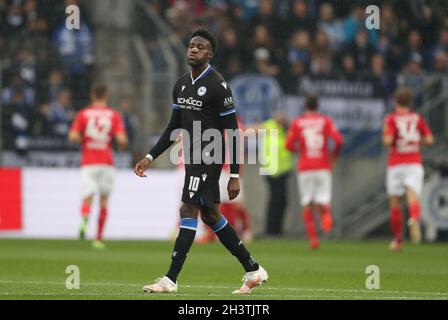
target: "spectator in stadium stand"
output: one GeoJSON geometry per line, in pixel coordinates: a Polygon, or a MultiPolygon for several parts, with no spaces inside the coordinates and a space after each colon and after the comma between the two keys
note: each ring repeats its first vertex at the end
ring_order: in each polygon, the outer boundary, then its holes
{"type": "Polygon", "coordinates": [[[333,54],[333,50],[332,50],[329,38],[325,31],[319,29],[315,34],[314,39],[311,50],[313,55],[316,54],[320,54],[324,53],[332,58],[333,54]]]}
{"type": "Polygon", "coordinates": [[[28,30],[38,33],[47,33],[49,28],[48,23],[45,18],[42,14],[39,9],[39,5],[37,0],[26,0],[23,4],[23,9],[26,20],[28,30]]]}
{"type": "Polygon", "coordinates": [[[33,113],[31,120],[31,127],[30,132],[32,136],[37,137],[50,137],[52,134],[52,125],[50,121],[51,106],[47,103],[43,103],[37,107],[37,111],[33,113]]]}
{"type": "Polygon", "coordinates": [[[18,52],[15,60],[13,63],[11,68],[17,71],[21,76],[24,81],[29,85],[33,86],[36,84],[37,68],[37,63],[36,58],[32,51],[27,48],[21,48],[18,52]]]}
{"type": "Polygon", "coordinates": [[[352,55],[348,54],[345,54],[342,58],[341,64],[342,68],[342,72],[341,74],[345,77],[349,79],[355,79],[357,74],[356,69],[356,64],[354,59],[352,55]]]}
{"type": "Polygon", "coordinates": [[[49,116],[49,120],[51,124],[53,135],[60,137],[66,137],[69,131],[70,127],[75,115],[75,111],[72,106],[71,95],[70,90],[64,90],[59,93],[58,100],[51,104],[51,108],[49,116]]]}
{"type": "Polygon", "coordinates": [[[81,107],[89,98],[89,92],[91,84],[92,71],[94,63],[94,41],[92,31],[85,21],[81,21],[80,29],[74,32],[66,28],[65,21],[58,26],[53,36],[53,43],[59,53],[65,72],[70,83],[70,87],[77,104],[81,107]]]}
{"type": "Polygon", "coordinates": [[[241,15],[242,19],[249,21],[257,12],[259,4],[259,1],[236,0],[232,0],[232,4],[236,6],[237,7],[241,8],[241,15]]]}
{"type": "Polygon", "coordinates": [[[422,34],[423,42],[425,46],[429,46],[433,44],[437,41],[437,32],[433,32],[439,29],[439,25],[440,21],[432,8],[428,4],[423,1],[410,1],[408,2],[412,9],[415,17],[414,21],[406,17],[406,20],[410,26],[417,28],[422,34]]]}
{"type": "Polygon", "coordinates": [[[427,53],[423,45],[422,37],[420,32],[418,30],[414,29],[408,33],[408,39],[407,43],[404,47],[403,49],[404,53],[403,60],[405,61],[409,61],[414,54],[419,54],[422,58],[422,66],[424,67],[428,66],[427,60],[427,53]]]}
{"type": "Polygon", "coordinates": [[[275,77],[280,74],[279,73],[280,71],[279,67],[271,62],[271,54],[268,49],[264,48],[265,47],[260,47],[255,50],[254,55],[254,64],[256,72],[257,72],[266,76],[275,77]]]}
{"type": "Polygon", "coordinates": [[[385,59],[381,54],[377,53],[372,56],[370,68],[370,74],[379,81],[381,87],[384,94],[384,99],[387,100],[392,94],[395,90],[396,86],[395,82],[395,78],[391,72],[386,68],[385,59]]]}
{"type": "Polygon", "coordinates": [[[242,73],[244,66],[243,62],[247,53],[244,46],[240,43],[239,38],[236,32],[233,28],[229,27],[222,31],[220,42],[219,41],[220,48],[215,57],[214,62],[218,67],[223,76],[227,79],[231,79],[235,76],[242,73]]]}
{"type": "MultiPolygon", "coordinates": [[[[365,12],[363,7],[359,5],[356,5],[352,7],[351,13],[344,21],[344,42],[346,45],[352,43],[355,39],[357,35],[359,30],[362,30],[365,26],[365,12]]],[[[377,41],[377,30],[373,29],[368,31],[368,41],[371,45],[375,45],[377,41]]]]}
{"type": "Polygon", "coordinates": [[[380,8],[380,12],[381,16],[380,18],[381,24],[381,28],[380,32],[385,36],[390,39],[397,41],[399,37],[400,33],[400,22],[398,18],[393,9],[392,5],[385,3],[380,8]]]}
{"type": "Polygon", "coordinates": [[[65,87],[64,82],[64,76],[61,70],[56,69],[51,71],[49,77],[48,82],[48,86],[46,89],[47,95],[45,99],[45,101],[54,102],[58,99],[59,95],[64,88],[65,87]]]}
{"type": "Polygon", "coordinates": [[[323,3],[320,7],[319,11],[319,15],[318,28],[322,30],[326,33],[329,38],[331,46],[333,50],[337,50],[341,48],[344,40],[344,31],[342,22],[334,17],[334,7],[329,3],[323,3]]]}
{"type": "Polygon", "coordinates": [[[445,52],[441,50],[434,52],[434,57],[433,61],[432,70],[440,74],[446,74],[448,71],[448,54],[445,52]]]}
{"type": "Polygon", "coordinates": [[[11,99],[7,105],[5,103],[2,117],[6,122],[8,132],[6,132],[6,145],[11,147],[20,152],[24,152],[28,148],[29,128],[29,120],[31,112],[31,106],[26,102],[25,93],[21,90],[15,90],[12,94],[11,99]]]}
{"type": "Polygon", "coordinates": [[[11,83],[9,86],[5,87],[2,93],[2,101],[3,105],[7,105],[12,103],[13,98],[16,92],[21,92],[24,96],[25,103],[30,106],[34,106],[35,102],[35,90],[31,87],[25,84],[24,80],[22,78],[19,74],[14,74],[12,77],[11,83]]]}
{"type": "Polygon", "coordinates": [[[313,55],[311,60],[310,67],[310,71],[311,75],[316,76],[329,76],[333,73],[333,68],[331,56],[325,53],[319,53],[321,54],[317,54],[313,55]]]}
{"type": "Polygon", "coordinates": [[[366,29],[360,29],[356,34],[355,40],[343,51],[348,53],[354,57],[356,65],[357,71],[367,71],[369,67],[370,63],[371,56],[375,53],[375,49],[369,42],[368,37],[368,33],[366,29]]]}
{"type": "Polygon", "coordinates": [[[303,76],[307,74],[310,58],[310,37],[308,32],[303,30],[304,31],[296,31],[291,37],[289,41],[289,45],[284,56],[284,77],[280,80],[283,80],[282,85],[285,91],[289,93],[295,93],[297,89],[297,81],[303,76]]]}
{"type": "Polygon", "coordinates": [[[432,51],[433,57],[434,58],[435,57],[435,53],[437,53],[440,51],[442,51],[448,54],[448,26],[446,27],[440,31],[439,36],[438,42],[437,42],[432,51]]]}
{"type": "Polygon", "coordinates": [[[260,0],[258,10],[256,14],[251,21],[252,29],[259,25],[263,25],[267,27],[267,28],[271,34],[275,34],[276,36],[281,37],[284,32],[281,32],[281,26],[280,21],[277,16],[275,11],[274,4],[274,0],[260,0]]]}
{"type": "Polygon", "coordinates": [[[381,55],[386,56],[389,54],[391,47],[391,42],[389,37],[384,33],[380,33],[376,47],[376,51],[381,54],[381,55]]]}
{"type": "Polygon", "coordinates": [[[305,30],[313,34],[315,30],[316,24],[312,18],[309,13],[309,9],[307,1],[303,0],[293,0],[291,7],[290,14],[286,21],[284,27],[283,25],[283,30],[290,36],[293,31],[297,30],[305,30]]]}
{"type": "Polygon", "coordinates": [[[397,86],[405,86],[410,88],[413,94],[414,104],[417,106],[422,103],[422,96],[419,94],[424,82],[425,77],[425,73],[422,67],[423,60],[422,56],[418,53],[414,53],[410,58],[407,64],[397,78],[397,86]]]}
{"type": "Polygon", "coordinates": [[[5,15],[4,22],[5,35],[9,38],[14,38],[19,33],[26,28],[26,22],[25,17],[23,14],[23,10],[21,5],[21,1],[13,0],[7,8],[7,11],[5,15]]]}

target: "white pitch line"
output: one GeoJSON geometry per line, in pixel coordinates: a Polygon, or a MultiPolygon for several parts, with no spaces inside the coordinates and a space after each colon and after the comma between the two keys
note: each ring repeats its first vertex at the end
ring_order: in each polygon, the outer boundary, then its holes
{"type": "MultiPolygon", "coordinates": [[[[263,289],[278,291],[307,292],[337,293],[345,293],[388,294],[418,295],[429,296],[448,296],[448,292],[427,292],[405,291],[395,291],[373,290],[349,289],[313,288],[287,288],[263,286],[263,289]]],[[[93,286],[110,286],[133,287],[137,287],[142,286],[142,284],[126,283],[113,283],[101,282],[97,283],[93,282],[84,282],[80,285],[93,286]]],[[[235,289],[235,287],[228,286],[193,284],[188,285],[181,285],[181,287],[189,288],[208,289],[235,289]]],[[[52,282],[30,281],[1,280],[0,280],[0,283],[34,284],[66,285],[64,282],[52,282]]]]}
{"type": "MultiPolygon", "coordinates": [[[[0,293],[0,296],[56,296],[60,297],[69,296],[76,296],[80,297],[84,296],[97,297],[117,297],[121,296],[138,297],[142,297],[163,296],[167,298],[179,296],[180,297],[198,297],[194,294],[135,294],[121,293],[113,294],[107,293],[103,294],[89,293],[69,293],[65,294],[40,292],[34,293],[5,292],[7,293],[0,293]]],[[[409,300],[422,299],[422,297],[402,296],[371,297],[361,296],[341,296],[332,296],[333,299],[357,299],[396,300],[409,300]]],[[[259,298],[260,297],[268,297],[304,299],[304,298],[315,299],[329,298],[318,295],[275,295],[257,294],[259,295],[250,296],[251,297],[259,298]]],[[[226,294],[207,294],[207,296],[214,297],[221,297],[226,294]]],[[[445,300],[445,298],[435,298],[438,300],[445,300]]],[[[249,296],[240,296],[243,297],[249,297],[249,296]]],[[[430,296],[425,298],[431,298],[430,296]]]]}

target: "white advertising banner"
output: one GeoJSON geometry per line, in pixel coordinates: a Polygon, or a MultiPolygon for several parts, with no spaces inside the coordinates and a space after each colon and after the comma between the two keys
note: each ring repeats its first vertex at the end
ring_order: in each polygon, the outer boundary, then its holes
{"type": "MultiPolygon", "coordinates": [[[[368,99],[356,98],[334,97],[325,97],[320,99],[320,110],[321,112],[330,116],[335,120],[336,124],[340,130],[349,131],[371,130],[380,132],[385,111],[385,105],[383,100],[375,98],[368,99]]],[[[302,114],[305,100],[303,97],[295,96],[286,96],[284,102],[285,100],[286,111],[290,119],[292,119],[302,114]]]]}
{"type": "MultiPolygon", "coordinates": [[[[181,182],[178,174],[174,171],[153,170],[148,172],[148,178],[144,179],[136,177],[132,170],[117,170],[115,176],[115,187],[110,199],[108,216],[104,233],[105,240],[112,239],[141,239],[164,240],[169,239],[177,228],[179,203],[181,188],[181,182]]],[[[22,213],[23,225],[22,230],[10,232],[0,232],[0,238],[43,238],[76,239],[81,218],[80,210],[81,204],[80,179],[80,169],[46,169],[24,168],[22,172],[22,213]]],[[[88,238],[93,239],[96,233],[98,214],[98,197],[92,207],[89,227],[88,238]]]]}

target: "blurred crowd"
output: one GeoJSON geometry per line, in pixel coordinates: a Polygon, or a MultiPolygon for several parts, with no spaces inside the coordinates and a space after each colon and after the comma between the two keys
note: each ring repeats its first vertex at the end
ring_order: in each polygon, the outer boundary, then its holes
{"type": "Polygon", "coordinates": [[[66,137],[76,111],[89,100],[89,89],[93,75],[94,57],[94,37],[86,14],[81,15],[81,30],[71,31],[66,28],[66,6],[71,5],[83,6],[78,0],[0,0],[0,60],[2,64],[1,112],[3,143],[5,147],[25,151],[29,146],[30,139],[34,137],[66,137]]]}
{"type": "Polygon", "coordinates": [[[380,81],[386,97],[390,96],[397,84],[405,84],[414,89],[419,88],[427,72],[446,72],[448,67],[448,24],[447,5],[445,1],[396,0],[382,1],[345,0],[202,0],[147,0],[152,8],[164,16],[183,42],[187,43],[192,30],[201,27],[209,28],[219,39],[218,52],[213,62],[222,74],[228,79],[245,72],[256,72],[277,78],[287,93],[297,93],[297,80],[304,76],[325,77],[333,76],[353,78],[360,77],[375,77],[380,81]],[[381,30],[367,30],[365,26],[366,15],[365,6],[374,4],[380,8],[381,30]]]}
{"type": "MultiPolygon", "coordinates": [[[[176,0],[144,0],[170,24],[176,36],[183,44],[187,44],[193,30],[204,27],[213,32],[219,40],[218,50],[213,63],[228,81],[239,74],[254,72],[273,77],[278,80],[285,93],[297,94],[299,80],[304,77],[375,78],[380,84],[387,99],[398,85],[407,85],[418,93],[427,74],[448,72],[448,18],[446,1],[402,0],[176,0]],[[365,5],[377,5],[380,9],[381,29],[365,29],[365,5]]],[[[94,35],[86,7],[90,3],[85,0],[0,0],[0,59],[2,66],[1,114],[3,143],[7,148],[26,149],[31,137],[65,137],[75,114],[89,100],[89,90],[94,74],[94,35]],[[65,8],[70,5],[78,5],[81,9],[81,29],[74,31],[67,30],[65,8]]],[[[153,62],[163,68],[163,57],[157,49],[149,47],[153,62]]],[[[156,32],[150,26],[142,29],[147,37],[156,39],[156,32]]],[[[132,112],[127,110],[127,99],[122,100],[125,117],[133,118],[132,112]]]]}

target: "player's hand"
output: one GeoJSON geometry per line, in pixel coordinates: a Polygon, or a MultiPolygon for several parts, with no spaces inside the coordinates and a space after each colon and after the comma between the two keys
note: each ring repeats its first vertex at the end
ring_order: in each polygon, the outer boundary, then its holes
{"type": "Polygon", "coordinates": [[[144,159],[138,162],[135,166],[134,171],[136,175],[143,178],[148,177],[143,173],[150,167],[151,163],[151,162],[148,158],[144,158],[144,159]]]}
{"type": "Polygon", "coordinates": [[[227,189],[228,191],[230,201],[231,200],[235,199],[239,195],[240,191],[240,183],[238,178],[230,178],[227,189]]]}

